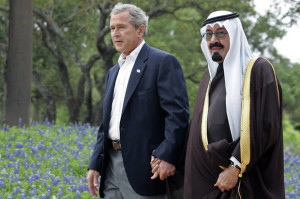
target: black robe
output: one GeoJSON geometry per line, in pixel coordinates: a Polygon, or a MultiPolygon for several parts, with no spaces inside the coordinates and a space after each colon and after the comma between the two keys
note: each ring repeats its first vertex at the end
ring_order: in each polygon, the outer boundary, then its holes
{"type": "Polygon", "coordinates": [[[210,78],[208,70],[205,71],[201,81],[190,127],[185,163],[184,190],[184,199],[199,199],[205,198],[209,199],[222,198],[256,198],[284,198],[284,173],[283,150],[282,119],[282,95],[280,86],[278,81],[280,103],[280,107],[278,104],[278,96],[277,87],[273,70],[271,66],[265,59],[259,58],[254,64],[251,74],[250,97],[250,145],[251,153],[250,162],[245,172],[238,182],[235,188],[230,191],[224,191],[223,193],[214,185],[217,181],[218,177],[222,170],[219,166],[228,166],[229,161],[227,161],[235,147],[224,139],[219,141],[213,142],[208,145],[208,151],[205,151],[202,140],[201,133],[201,126],[203,106],[207,87],[210,78]]]}

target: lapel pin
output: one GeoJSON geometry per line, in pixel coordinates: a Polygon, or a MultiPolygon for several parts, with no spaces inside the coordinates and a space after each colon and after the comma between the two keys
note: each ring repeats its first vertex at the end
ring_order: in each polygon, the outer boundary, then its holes
{"type": "Polygon", "coordinates": [[[137,69],[137,73],[140,73],[140,69],[137,69]]]}

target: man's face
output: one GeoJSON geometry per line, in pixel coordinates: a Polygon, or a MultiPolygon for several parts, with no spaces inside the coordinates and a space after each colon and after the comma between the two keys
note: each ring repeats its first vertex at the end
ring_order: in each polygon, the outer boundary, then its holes
{"type": "Polygon", "coordinates": [[[130,15],[128,11],[125,11],[111,16],[110,23],[111,35],[113,43],[116,48],[117,51],[121,52],[126,56],[130,54],[140,43],[143,39],[143,34],[145,30],[145,26],[144,25],[140,25],[138,29],[135,28],[133,24],[130,23],[130,15]]]}
{"type": "Polygon", "coordinates": [[[226,55],[229,50],[230,46],[230,39],[227,31],[224,27],[220,27],[219,24],[215,24],[214,27],[212,27],[208,25],[207,27],[206,34],[208,38],[209,34],[211,36],[212,36],[210,40],[207,40],[207,44],[209,49],[209,51],[212,57],[213,61],[220,63],[222,63],[224,60],[226,55]],[[211,35],[211,33],[215,33],[213,34],[211,35]]]}

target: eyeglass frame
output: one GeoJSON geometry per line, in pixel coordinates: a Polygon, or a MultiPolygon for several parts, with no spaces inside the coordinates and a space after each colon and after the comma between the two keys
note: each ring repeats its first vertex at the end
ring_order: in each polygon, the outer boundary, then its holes
{"type": "Polygon", "coordinates": [[[202,35],[202,37],[206,39],[206,41],[211,41],[211,40],[214,34],[215,36],[218,40],[220,40],[224,39],[226,34],[228,34],[228,32],[220,31],[218,31],[214,33],[212,32],[207,32],[202,35]],[[207,34],[211,35],[210,39],[207,38],[207,34]],[[219,34],[220,34],[221,32],[222,36],[218,35],[219,34]]]}

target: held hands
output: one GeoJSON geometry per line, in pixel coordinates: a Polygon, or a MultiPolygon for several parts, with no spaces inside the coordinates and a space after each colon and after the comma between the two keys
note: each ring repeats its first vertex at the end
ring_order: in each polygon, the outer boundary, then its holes
{"type": "Polygon", "coordinates": [[[230,165],[222,171],[219,175],[218,179],[215,185],[214,186],[218,187],[223,193],[225,190],[228,191],[235,187],[237,183],[238,179],[238,178],[240,171],[239,169],[234,167],[230,165]]]}
{"type": "Polygon", "coordinates": [[[156,158],[153,156],[151,156],[151,162],[150,162],[152,169],[153,176],[150,178],[153,180],[157,178],[159,175],[160,180],[165,180],[166,178],[175,174],[175,166],[165,161],[158,158],[156,158]]]}
{"type": "Polygon", "coordinates": [[[100,175],[98,171],[90,169],[88,172],[86,180],[87,180],[89,189],[92,195],[96,197],[97,197],[98,193],[98,180],[100,175]]]}

